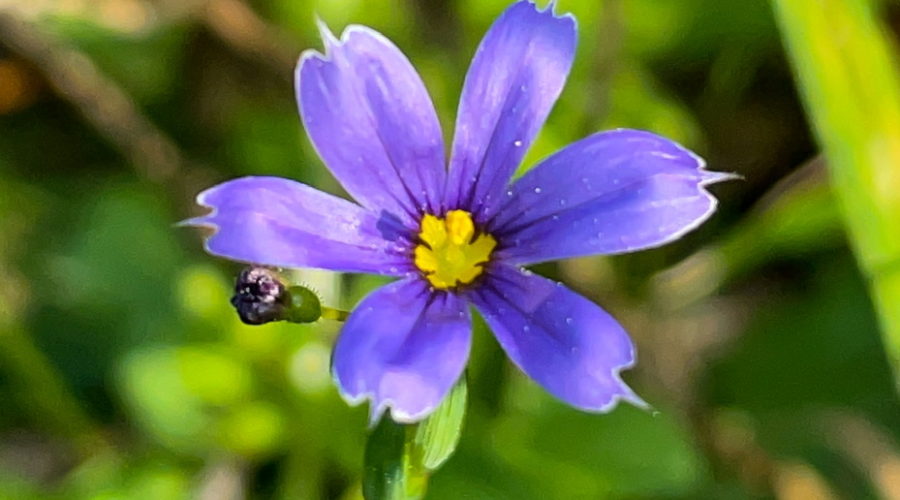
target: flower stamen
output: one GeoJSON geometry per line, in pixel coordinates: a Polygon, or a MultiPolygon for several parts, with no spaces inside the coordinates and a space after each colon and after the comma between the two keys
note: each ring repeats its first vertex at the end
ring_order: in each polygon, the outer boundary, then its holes
{"type": "Polygon", "coordinates": [[[435,288],[446,289],[471,283],[482,273],[484,264],[489,261],[491,253],[498,243],[491,235],[484,233],[476,235],[476,229],[470,213],[462,210],[451,210],[443,219],[427,213],[421,221],[419,237],[422,243],[415,248],[415,265],[435,288]]]}

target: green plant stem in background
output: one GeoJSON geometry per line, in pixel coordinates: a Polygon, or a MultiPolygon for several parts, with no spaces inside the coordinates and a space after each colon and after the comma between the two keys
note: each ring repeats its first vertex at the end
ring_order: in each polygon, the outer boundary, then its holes
{"type": "Polygon", "coordinates": [[[834,189],[842,206],[844,218],[859,263],[868,280],[870,291],[879,314],[885,346],[900,389],[900,84],[890,42],[876,20],[872,6],[867,0],[772,0],[788,54],[795,68],[801,94],[821,145],[827,158],[834,189]]]}
{"type": "Polygon", "coordinates": [[[15,326],[5,327],[0,326],[0,368],[13,382],[12,386],[17,388],[23,403],[30,409],[33,419],[55,434],[68,438],[78,450],[86,455],[97,451],[95,447],[103,442],[103,437],[88,414],[84,411],[79,402],[71,393],[60,374],[35,345],[27,332],[15,326]]]}

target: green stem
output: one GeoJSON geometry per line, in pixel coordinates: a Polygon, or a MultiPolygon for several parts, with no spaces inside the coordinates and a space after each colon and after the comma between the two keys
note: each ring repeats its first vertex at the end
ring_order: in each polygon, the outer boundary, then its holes
{"type": "Polygon", "coordinates": [[[102,436],[89,415],[85,412],[76,397],[72,394],[55,368],[35,345],[28,333],[15,326],[8,326],[0,330],[0,365],[12,380],[13,386],[18,392],[19,397],[36,422],[57,434],[69,438],[79,450],[85,453],[96,451],[96,446],[104,442],[102,436]]]}
{"type": "Polygon", "coordinates": [[[333,320],[338,321],[345,321],[349,316],[349,312],[343,310],[321,306],[321,318],[333,320]]]}
{"type": "Polygon", "coordinates": [[[870,291],[879,314],[885,346],[900,388],[900,84],[891,46],[882,27],[877,21],[871,4],[866,0],[772,0],[788,53],[796,71],[800,90],[824,153],[857,259],[869,282],[870,291]]]}

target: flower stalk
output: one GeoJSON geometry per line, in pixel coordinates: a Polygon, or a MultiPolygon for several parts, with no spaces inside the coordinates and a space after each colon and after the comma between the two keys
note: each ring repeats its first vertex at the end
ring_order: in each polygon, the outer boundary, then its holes
{"type": "Polygon", "coordinates": [[[341,322],[346,321],[349,316],[349,312],[348,311],[322,306],[321,309],[321,319],[327,319],[341,322]]]}

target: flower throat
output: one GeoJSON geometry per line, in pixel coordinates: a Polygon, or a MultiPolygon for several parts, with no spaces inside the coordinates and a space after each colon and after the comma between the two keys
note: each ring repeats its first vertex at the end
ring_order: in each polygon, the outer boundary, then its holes
{"type": "Polygon", "coordinates": [[[427,213],[422,219],[419,236],[421,242],[415,249],[415,265],[435,288],[446,289],[470,283],[483,273],[484,267],[497,243],[491,235],[483,233],[476,236],[475,228],[471,215],[464,210],[451,210],[442,218],[427,213]]]}

